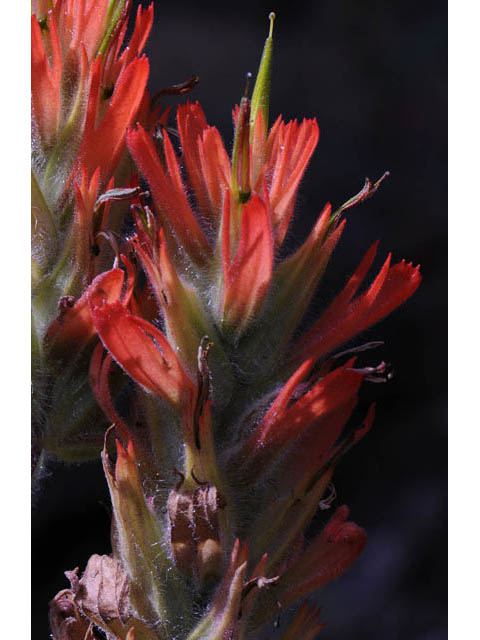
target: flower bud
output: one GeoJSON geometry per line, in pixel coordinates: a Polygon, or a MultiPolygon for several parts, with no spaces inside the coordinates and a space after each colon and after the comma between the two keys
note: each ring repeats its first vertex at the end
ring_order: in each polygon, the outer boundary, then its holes
{"type": "Polygon", "coordinates": [[[232,191],[237,202],[243,204],[248,202],[251,193],[250,174],[250,101],[248,94],[252,74],[248,73],[243,97],[242,97],[236,118],[236,122],[234,144],[232,158],[232,191]]]}

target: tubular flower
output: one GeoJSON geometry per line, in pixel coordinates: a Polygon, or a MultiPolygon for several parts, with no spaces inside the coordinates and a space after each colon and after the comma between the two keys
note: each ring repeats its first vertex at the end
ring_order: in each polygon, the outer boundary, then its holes
{"type": "MultiPolygon", "coordinates": [[[[52,344],[99,336],[90,364],[90,383],[101,407],[114,424],[106,437],[102,458],[114,509],[114,554],[129,579],[132,616],[144,624],[139,637],[154,640],[176,637],[188,640],[238,640],[262,637],[264,624],[343,573],[361,553],[366,543],[365,530],[348,520],[349,508],[341,505],[318,536],[307,542],[305,532],[317,511],[329,509],[336,495],[332,482],[335,467],[372,426],[375,406],[371,405],[359,427],[350,424],[364,382],[387,380],[386,365],[361,366],[361,353],[380,344],[371,343],[338,352],[339,347],[374,324],[412,295],[421,282],[418,269],[404,262],[391,266],[389,257],[368,289],[358,293],[378,249],[374,244],[340,294],[301,339],[294,336],[346,225],[344,213],[372,195],[381,184],[368,181],[362,191],[335,210],[327,203],[305,242],[288,256],[279,256],[294,213],[298,188],[319,137],[316,120],[285,123],[280,118],[268,128],[268,96],[273,16],[251,101],[248,86],[234,114],[233,152],[230,159],[217,129],[208,125],[199,103],[180,106],[176,114],[180,145],[177,150],[164,125],[153,134],[139,122],[127,132],[127,146],[152,195],[135,191],[131,208],[133,231],[121,246],[125,278],[118,258],[115,268],[98,276],[68,312],[72,321],[66,326],[60,319],[51,329],[52,344]],[[116,431],[117,462],[112,462],[108,435],[116,431]]],[[[317,610],[303,605],[282,638],[314,638],[322,628],[317,610]]],[[[78,198],[79,220],[84,220],[82,205],[92,201],[96,177],[84,180],[82,199],[78,198]]],[[[93,619],[79,600],[75,603],[87,618],[93,619]]]]}

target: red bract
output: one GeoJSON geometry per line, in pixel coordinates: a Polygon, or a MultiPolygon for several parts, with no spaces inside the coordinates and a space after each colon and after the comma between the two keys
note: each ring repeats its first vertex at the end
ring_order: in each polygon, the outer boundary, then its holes
{"type": "Polygon", "coordinates": [[[180,168],[171,143],[167,134],[164,135],[165,165],[161,163],[151,137],[140,125],[137,130],[128,131],[127,138],[128,147],[140,170],[148,180],[154,201],[166,236],[174,249],[185,251],[192,260],[201,265],[210,257],[210,249],[206,239],[197,221],[188,201],[180,172],[180,168]]]}
{"type": "Polygon", "coordinates": [[[161,332],[143,319],[133,315],[120,303],[96,305],[91,296],[89,299],[91,312],[96,329],[104,345],[129,375],[148,390],[155,393],[176,406],[181,406],[182,402],[189,402],[194,394],[195,388],[184,372],[171,347],[161,332]]]}
{"type": "MultiPolygon", "coordinates": [[[[270,465],[274,469],[276,499],[292,507],[298,497],[314,498],[317,484],[330,474],[344,453],[370,429],[374,415],[372,406],[363,426],[341,440],[342,433],[357,403],[359,390],[365,375],[351,368],[353,361],[327,375],[313,386],[303,382],[314,361],[307,361],[290,379],[275,400],[261,422],[239,451],[234,453],[229,462],[239,483],[257,483],[262,481],[265,471],[270,465]],[[293,400],[294,395],[301,395],[297,400],[293,400]]],[[[296,525],[292,521],[292,543],[295,536],[296,525]]],[[[285,511],[283,526],[287,529],[288,515],[285,511]]],[[[282,508],[277,503],[278,513],[282,514],[282,508]]]]}
{"type": "Polygon", "coordinates": [[[279,596],[281,601],[285,606],[311,593],[341,575],[357,558],[363,550],[366,543],[366,531],[352,522],[347,522],[349,511],[348,507],[342,505],[330,520],[323,531],[307,548],[303,555],[284,575],[282,581],[282,592],[279,596]]]}
{"type": "Polygon", "coordinates": [[[273,268],[273,247],[268,195],[262,200],[257,194],[253,194],[242,210],[242,216],[239,242],[232,256],[231,236],[230,199],[225,197],[222,225],[222,262],[224,283],[221,310],[222,319],[229,327],[242,327],[250,318],[257,316],[269,289],[273,268]]]}
{"type": "Polygon", "coordinates": [[[148,61],[146,57],[135,59],[121,72],[115,84],[114,92],[102,119],[98,119],[98,105],[100,101],[100,86],[102,67],[102,60],[99,56],[93,65],[90,84],[89,101],[87,107],[83,138],[77,160],[79,166],[85,166],[88,172],[92,172],[96,167],[100,167],[104,182],[113,173],[125,148],[125,133],[127,128],[138,113],[149,72],[148,61]]]}
{"type": "Polygon", "coordinates": [[[55,358],[61,353],[72,356],[80,351],[96,333],[89,308],[89,298],[101,299],[102,303],[116,301],[120,299],[124,281],[124,273],[121,269],[117,268],[103,273],[96,277],[90,286],[76,302],[65,300],[58,318],[50,325],[47,335],[47,339],[53,354],[55,358]]]}
{"type": "Polygon", "coordinates": [[[358,291],[375,257],[377,244],[374,244],[367,253],[354,274],[343,290],[315,324],[297,343],[292,351],[292,361],[299,362],[306,357],[322,357],[382,319],[411,296],[417,289],[421,281],[419,268],[403,261],[390,267],[391,256],[389,255],[382,268],[372,284],[366,292],[356,296],[358,291]]]}
{"type": "Polygon", "coordinates": [[[298,187],[319,139],[319,131],[316,119],[308,120],[304,119],[300,125],[295,121],[285,124],[279,117],[272,128],[267,140],[266,165],[263,170],[269,185],[269,191],[273,216],[273,226],[275,233],[276,244],[281,245],[287,232],[292,216],[298,187]]]}

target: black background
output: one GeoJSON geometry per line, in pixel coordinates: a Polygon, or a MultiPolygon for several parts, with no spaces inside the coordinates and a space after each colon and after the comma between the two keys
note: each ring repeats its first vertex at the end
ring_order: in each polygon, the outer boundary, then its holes
{"type": "MultiPolygon", "coordinates": [[[[201,101],[210,123],[218,127],[227,142],[232,140],[231,108],[240,99],[247,70],[255,73],[268,26],[268,11],[277,11],[271,106],[272,119],[282,112],[285,119],[317,116],[321,131],[320,142],[300,191],[291,238],[292,247],[302,240],[327,200],[338,206],[361,188],[366,175],[375,179],[389,168],[391,176],[375,197],[348,214],[348,224],[306,322],[311,321],[340,288],[372,242],[381,239],[377,268],[390,250],[395,260],[405,258],[421,264],[424,280],[416,295],[384,322],[370,330],[361,340],[385,339],[385,348],[369,357],[392,361],[397,375],[390,384],[368,386],[361,397],[362,408],[372,399],[378,400],[375,427],[339,467],[336,474],[337,504],[350,504],[353,519],[367,529],[370,541],[362,557],[345,576],[328,586],[316,596],[328,625],[321,637],[379,640],[441,640],[446,638],[446,168],[446,2],[325,0],[276,5],[250,1],[217,3],[182,1],[156,3],[155,25],[147,50],[151,63],[151,92],[184,80],[194,72],[202,79],[191,97],[201,101]]],[[[48,638],[47,603],[59,589],[68,586],[61,572],[79,565],[82,570],[91,553],[109,553],[109,500],[99,464],[54,467],[33,502],[33,638],[48,638]]]]}

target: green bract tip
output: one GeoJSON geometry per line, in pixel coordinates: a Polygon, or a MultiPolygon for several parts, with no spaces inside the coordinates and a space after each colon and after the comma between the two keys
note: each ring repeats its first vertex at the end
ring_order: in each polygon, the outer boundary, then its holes
{"type": "Polygon", "coordinates": [[[107,50],[113,33],[120,19],[127,16],[128,14],[125,10],[129,6],[125,7],[127,0],[110,0],[105,25],[106,28],[104,36],[97,52],[98,55],[104,55],[107,50]]]}
{"type": "Polygon", "coordinates": [[[262,111],[264,129],[266,134],[268,130],[269,102],[271,78],[271,66],[273,51],[273,26],[275,18],[275,13],[271,12],[269,15],[270,24],[268,37],[267,37],[259,67],[251,102],[251,118],[250,122],[251,126],[251,135],[253,135],[255,121],[259,110],[262,111]]]}

